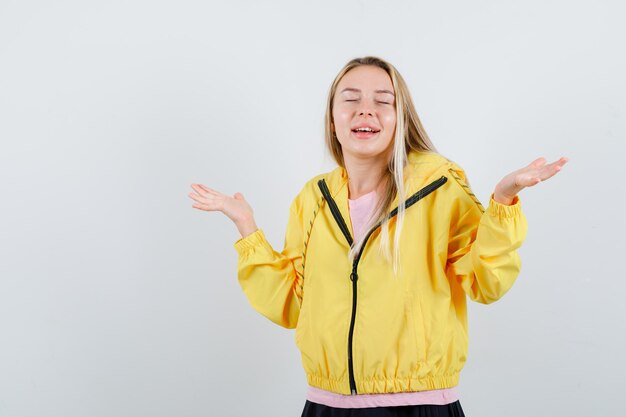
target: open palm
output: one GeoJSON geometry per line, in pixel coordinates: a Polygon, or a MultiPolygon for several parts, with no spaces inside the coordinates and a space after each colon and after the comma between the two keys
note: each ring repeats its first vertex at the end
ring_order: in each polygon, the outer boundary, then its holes
{"type": "Polygon", "coordinates": [[[189,197],[197,202],[191,207],[207,211],[221,211],[235,223],[243,221],[252,217],[253,211],[251,207],[244,198],[242,194],[238,192],[231,197],[201,184],[192,184],[191,187],[195,192],[189,193],[189,197]]]}
{"type": "Polygon", "coordinates": [[[497,185],[494,194],[494,200],[510,204],[510,203],[517,194],[526,187],[530,187],[535,185],[550,178],[560,171],[564,165],[568,162],[567,158],[563,157],[554,162],[547,164],[545,158],[541,157],[532,162],[528,165],[505,176],[497,185]]]}

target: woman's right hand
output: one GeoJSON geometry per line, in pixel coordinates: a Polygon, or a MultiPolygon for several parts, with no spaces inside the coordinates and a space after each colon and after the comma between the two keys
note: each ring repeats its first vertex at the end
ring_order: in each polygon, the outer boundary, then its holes
{"type": "Polygon", "coordinates": [[[191,206],[200,210],[209,211],[220,211],[233,221],[243,237],[247,236],[257,230],[253,215],[253,211],[251,207],[244,198],[242,194],[238,192],[231,197],[205,186],[201,184],[192,184],[191,187],[195,192],[189,193],[189,197],[197,202],[191,206]]]}

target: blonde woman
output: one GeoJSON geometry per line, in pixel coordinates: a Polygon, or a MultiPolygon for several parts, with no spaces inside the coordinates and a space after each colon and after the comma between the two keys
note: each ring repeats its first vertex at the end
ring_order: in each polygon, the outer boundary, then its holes
{"type": "Polygon", "coordinates": [[[564,157],[548,165],[542,157],[504,177],[496,186],[485,209],[472,192],[462,168],[438,154],[420,122],[404,79],[390,63],[372,56],[350,60],[334,79],[329,92],[325,120],[325,142],[338,167],[309,180],[292,201],[283,251],[275,251],[255,223],[252,209],[240,192],[231,197],[200,184],[192,184],[193,208],[209,211],[221,211],[235,223],[242,237],[233,244],[238,253],[238,280],[252,307],[280,326],[296,329],[296,339],[309,387],[302,416],[464,416],[456,388],[467,354],[468,344],[466,298],[485,304],[498,300],[511,288],[521,268],[517,250],[525,238],[527,226],[517,193],[557,174],[568,160],[564,157]]]}

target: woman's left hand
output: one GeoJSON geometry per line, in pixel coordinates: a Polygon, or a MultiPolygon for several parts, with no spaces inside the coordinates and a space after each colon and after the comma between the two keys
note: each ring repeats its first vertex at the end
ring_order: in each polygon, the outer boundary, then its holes
{"type": "Polygon", "coordinates": [[[515,196],[524,188],[533,186],[552,177],[561,170],[564,165],[568,162],[568,158],[563,157],[553,163],[547,164],[544,157],[537,159],[527,166],[513,172],[505,176],[497,185],[494,192],[494,200],[499,203],[508,205],[512,204],[515,196]]]}

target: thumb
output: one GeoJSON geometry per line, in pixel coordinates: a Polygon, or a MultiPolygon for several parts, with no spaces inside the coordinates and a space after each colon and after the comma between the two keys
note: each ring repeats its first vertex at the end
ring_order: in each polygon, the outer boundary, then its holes
{"type": "Polygon", "coordinates": [[[538,158],[532,162],[531,162],[530,166],[534,168],[539,168],[546,164],[546,159],[543,157],[539,157],[541,158],[538,158]]]}
{"type": "Polygon", "coordinates": [[[240,192],[236,192],[238,193],[235,193],[233,197],[238,200],[244,200],[244,196],[240,192]]]}

